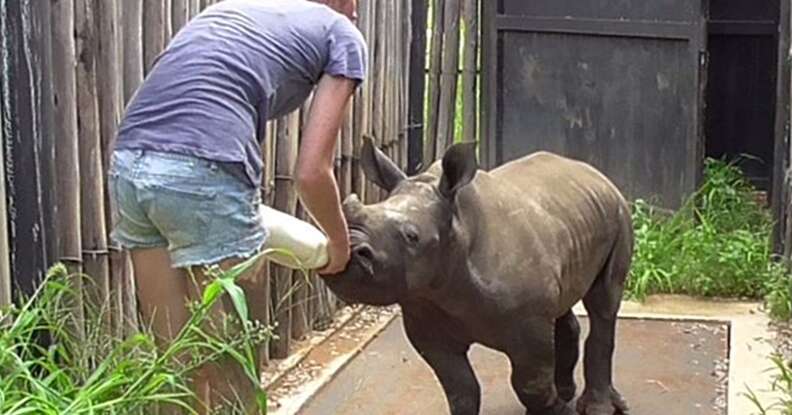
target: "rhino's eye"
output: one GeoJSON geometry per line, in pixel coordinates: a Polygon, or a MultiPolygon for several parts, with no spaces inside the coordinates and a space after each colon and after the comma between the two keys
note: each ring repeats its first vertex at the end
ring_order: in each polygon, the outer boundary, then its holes
{"type": "Polygon", "coordinates": [[[407,224],[402,227],[402,233],[404,238],[408,244],[415,245],[419,243],[420,239],[417,228],[411,224],[407,224]]]}

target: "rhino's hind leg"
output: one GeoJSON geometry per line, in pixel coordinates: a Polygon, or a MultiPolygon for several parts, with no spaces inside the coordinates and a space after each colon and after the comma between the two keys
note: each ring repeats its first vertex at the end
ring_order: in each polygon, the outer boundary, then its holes
{"type": "Polygon", "coordinates": [[[632,255],[632,242],[631,233],[620,237],[602,271],[583,300],[589,317],[590,331],[585,343],[584,371],[585,389],[577,404],[577,412],[586,415],[599,415],[628,414],[628,407],[625,400],[614,387],[612,374],[617,316],[632,255]]]}
{"type": "Polygon", "coordinates": [[[557,319],[555,323],[555,381],[559,397],[564,401],[569,402],[575,397],[576,387],[574,376],[574,371],[579,358],[579,350],[580,326],[577,318],[571,310],[563,316],[557,319]]]}

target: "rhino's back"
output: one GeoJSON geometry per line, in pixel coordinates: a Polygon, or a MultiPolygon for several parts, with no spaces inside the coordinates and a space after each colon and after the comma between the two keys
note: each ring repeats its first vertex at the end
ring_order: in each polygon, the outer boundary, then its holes
{"type": "Polygon", "coordinates": [[[539,204],[551,214],[561,217],[579,215],[588,216],[602,209],[613,209],[624,205],[625,201],[616,186],[605,176],[589,164],[548,152],[540,151],[505,164],[491,171],[489,175],[508,187],[512,187],[520,191],[519,198],[530,197],[532,201],[539,204]]]}
{"type": "Polygon", "coordinates": [[[478,241],[474,255],[491,272],[483,271],[481,277],[503,285],[504,291],[514,293],[514,301],[519,302],[520,293],[533,293],[544,290],[544,299],[563,309],[575,302],[585,293],[607,258],[615,240],[625,229],[625,224],[629,219],[629,208],[617,188],[601,173],[587,164],[547,152],[539,152],[505,164],[489,172],[480,172],[475,181],[475,191],[465,198],[466,221],[485,242],[478,241]]]}

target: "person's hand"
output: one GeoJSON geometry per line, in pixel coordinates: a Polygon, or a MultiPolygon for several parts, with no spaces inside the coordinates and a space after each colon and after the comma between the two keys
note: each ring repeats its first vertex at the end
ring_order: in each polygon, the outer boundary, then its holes
{"type": "Polygon", "coordinates": [[[338,241],[331,241],[328,245],[328,254],[329,260],[327,265],[322,269],[317,272],[321,276],[325,276],[337,274],[345,270],[350,258],[350,245],[348,239],[342,239],[338,241]]]}

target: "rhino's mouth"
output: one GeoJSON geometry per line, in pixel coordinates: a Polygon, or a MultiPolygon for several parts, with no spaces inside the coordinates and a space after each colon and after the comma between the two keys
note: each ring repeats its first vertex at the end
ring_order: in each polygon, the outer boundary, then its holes
{"type": "Polygon", "coordinates": [[[375,249],[374,240],[366,230],[350,226],[349,230],[351,257],[345,270],[335,276],[328,277],[325,282],[335,295],[350,304],[358,303],[373,305],[390,305],[396,301],[397,295],[391,281],[385,273],[385,253],[375,249]]]}

